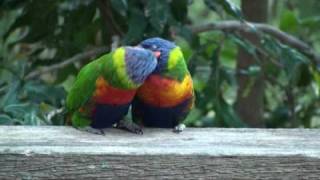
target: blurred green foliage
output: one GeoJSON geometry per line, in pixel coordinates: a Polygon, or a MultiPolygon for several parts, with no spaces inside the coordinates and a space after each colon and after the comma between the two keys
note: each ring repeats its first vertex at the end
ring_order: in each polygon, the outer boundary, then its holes
{"type": "MultiPolygon", "coordinates": [[[[263,70],[266,79],[264,116],[267,127],[318,127],[320,123],[320,103],[319,98],[320,76],[319,69],[307,58],[296,50],[281,43],[276,39],[265,34],[261,40],[259,48],[244,39],[236,32],[229,32],[215,31],[198,34],[191,33],[190,26],[231,19],[245,21],[238,6],[240,1],[222,0],[206,0],[202,1],[178,0],[165,1],[153,0],[64,0],[1,0],[0,5],[0,124],[44,125],[42,124],[59,125],[63,124],[63,114],[52,116],[57,110],[63,107],[66,94],[74,78],[80,67],[90,60],[73,63],[56,71],[51,71],[31,79],[27,78],[28,74],[42,67],[48,67],[54,64],[60,63],[79,53],[103,46],[110,48],[113,36],[119,36],[121,45],[134,45],[148,37],[158,36],[173,40],[182,47],[184,53],[194,80],[197,101],[195,107],[186,120],[187,125],[199,127],[246,127],[243,121],[238,117],[233,108],[237,95],[237,84],[236,79],[237,73],[243,73],[255,80],[257,74],[263,70]],[[238,45],[243,47],[256,58],[256,63],[240,72],[236,72],[236,58],[238,45]],[[268,63],[262,62],[257,55],[259,50],[265,52],[268,56],[268,63]]],[[[293,0],[291,1],[275,1],[270,11],[269,21],[272,25],[301,39],[309,44],[318,51],[320,50],[320,16],[316,10],[320,8],[320,3],[316,0],[305,1],[293,0]]],[[[246,92],[250,91],[249,84],[246,92]]]]}

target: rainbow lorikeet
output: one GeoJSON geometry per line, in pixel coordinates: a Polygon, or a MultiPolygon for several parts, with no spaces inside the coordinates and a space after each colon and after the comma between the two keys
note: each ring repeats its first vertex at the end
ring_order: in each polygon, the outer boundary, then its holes
{"type": "Polygon", "coordinates": [[[108,54],[102,56],[83,67],[79,73],[67,97],[66,104],[67,109],[71,114],[71,122],[74,127],[98,134],[104,134],[103,128],[111,127],[113,125],[117,123],[120,127],[136,133],[142,133],[141,129],[133,123],[130,124],[134,126],[127,126],[129,122],[127,122],[123,119],[126,114],[139,86],[143,83],[149,74],[155,69],[157,62],[156,58],[151,51],[136,47],[121,47],[108,54]]]}
{"type": "Polygon", "coordinates": [[[142,42],[137,46],[150,50],[159,55],[157,58],[158,62],[156,69],[152,73],[146,80],[144,84],[139,88],[132,104],[132,115],[134,122],[138,122],[147,127],[173,128],[174,132],[181,132],[185,127],[183,122],[193,106],[194,102],[194,95],[192,79],[186,65],[181,49],[172,42],[159,38],[150,38],[142,42]]]}

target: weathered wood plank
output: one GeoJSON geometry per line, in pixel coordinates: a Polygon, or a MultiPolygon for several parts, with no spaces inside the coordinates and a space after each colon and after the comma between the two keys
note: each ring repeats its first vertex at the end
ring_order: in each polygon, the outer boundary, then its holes
{"type": "Polygon", "coordinates": [[[190,128],[181,134],[175,134],[167,129],[144,129],[144,135],[135,135],[111,128],[105,136],[93,135],[67,127],[0,126],[0,179],[76,179],[81,178],[124,179],[128,176],[132,179],[208,179],[212,178],[227,179],[251,179],[255,178],[264,179],[320,179],[320,130],[312,129],[244,129],[190,128]]]}

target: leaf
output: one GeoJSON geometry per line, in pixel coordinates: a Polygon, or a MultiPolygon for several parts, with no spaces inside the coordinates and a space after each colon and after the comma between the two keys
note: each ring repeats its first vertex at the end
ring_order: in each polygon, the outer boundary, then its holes
{"type": "Polygon", "coordinates": [[[124,40],[125,43],[127,44],[138,43],[138,41],[140,41],[143,36],[145,30],[147,26],[147,21],[145,17],[144,16],[143,12],[136,8],[131,8],[130,11],[130,13],[128,21],[128,28],[129,28],[124,40]]]}
{"type": "Polygon", "coordinates": [[[93,0],[80,0],[82,1],[76,0],[67,0],[69,1],[64,1],[59,4],[59,9],[64,10],[66,10],[71,11],[76,9],[80,7],[78,6],[87,6],[95,1],[93,0]]]}
{"type": "Polygon", "coordinates": [[[292,11],[286,10],[288,11],[284,11],[281,17],[280,22],[280,29],[287,32],[294,33],[297,31],[299,23],[297,18],[294,12],[292,11]]]}
{"type": "Polygon", "coordinates": [[[23,89],[29,99],[32,99],[32,102],[36,103],[40,103],[44,102],[57,106],[61,105],[61,100],[66,98],[66,93],[63,87],[61,86],[53,86],[42,84],[38,82],[36,82],[30,81],[26,83],[23,89]]]}
{"type": "Polygon", "coordinates": [[[5,106],[3,110],[4,110],[4,112],[8,113],[15,117],[22,117],[28,112],[30,105],[29,103],[25,103],[21,104],[12,104],[5,106]]]}
{"type": "MultiPolygon", "coordinates": [[[[215,113],[215,118],[210,118],[212,125],[222,127],[245,127],[246,125],[238,118],[233,109],[232,105],[229,105],[222,96],[223,92],[222,88],[222,83],[228,79],[225,76],[226,71],[223,71],[220,63],[220,59],[221,46],[213,50],[211,54],[211,61],[210,65],[211,71],[208,82],[207,82],[205,87],[202,91],[203,93],[201,97],[197,97],[197,103],[197,107],[201,109],[206,109],[208,113],[213,109],[215,113]]],[[[208,118],[203,118],[200,125],[209,125],[208,118]]]]}
{"type": "Polygon", "coordinates": [[[168,21],[170,13],[169,9],[169,5],[167,1],[160,0],[149,0],[146,2],[145,11],[145,16],[149,18],[149,22],[155,31],[159,33],[160,34],[162,33],[168,21]]]}
{"type": "Polygon", "coordinates": [[[228,0],[216,0],[218,4],[219,3],[222,7],[223,5],[223,7],[226,12],[232,16],[241,20],[243,19],[242,13],[240,8],[235,5],[235,4],[228,0]]]}
{"type": "Polygon", "coordinates": [[[38,117],[35,110],[30,111],[32,112],[25,113],[23,118],[24,120],[24,125],[41,125],[43,121],[42,120],[42,119],[38,117]]]}
{"type": "Polygon", "coordinates": [[[247,126],[237,115],[234,110],[232,106],[227,103],[222,97],[219,97],[219,104],[216,104],[215,106],[216,110],[217,118],[221,118],[222,121],[228,125],[228,127],[236,127],[238,128],[243,127],[247,127],[247,126]]]}
{"type": "Polygon", "coordinates": [[[233,107],[226,102],[222,95],[223,93],[221,87],[222,83],[224,79],[223,72],[219,61],[220,55],[220,47],[217,47],[212,53],[212,54],[211,58],[212,62],[211,64],[212,72],[209,82],[211,84],[212,88],[210,92],[206,91],[207,95],[209,93],[213,95],[213,108],[216,114],[216,122],[218,126],[222,126],[225,124],[229,127],[244,127],[246,126],[236,114],[233,109],[233,107]]]}
{"type": "Polygon", "coordinates": [[[0,1],[0,7],[3,9],[14,9],[18,8],[23,5],[27,3],[27,1],[15,0],[4,0],[0,1]]]}
{"type": "Polygon", "coordinates": [[[229,38],[225,40],[224,45],[222,48],[221,53],[221,57],[220,57],[222,62],[221,63],[226,66],[230,68],[235,68],[236,66],[236,62],[235,60],[237,56],[237,45],[229,38]]]}
{"type": "Polygon", "coordinates": [[[127,0],[111,0],[111,4],[112,6],[116,11],[117,12],[121,14],[119,15],[125,16],[127,15],[128,5],[128,4],[127,0]]]}
{"type": "Polygon", "coordinates": [[[201,119],[201,111],[199,109],[195,108],[193,108],[190,112],[188,116],[187,117],[184,122],[187,125],[185,126],[190,126],[190,125],[194,126],[195,124],[199,119],[200,117],[201,119]]]}
{"type": "Polygon", "coordinates": [[[177,26],[179,27],[175,27],[176,32],[177,31],[176,33],[180,36],[184,38],[189,44],[192,44],[193,38],[194,40],[194,35],[193,35],[191,30],[190,29],[190,28],[183,26],[177,26]]]}
{"type": "Polygon", "coordinates": [[[233,17],[238,19],[240,20],[244,20],[242,13],[240,8],[235,5],[235,4],[228,0],[205,0],[205,3],[211,10],[216,11],[217,11],[218,7],[222,7],[227,13],[233,17]]]}
{"type": "Polygon", "coordinates": [[[39,40],[45,37],[46,36],[54,34],[55,27],[54,29],[53,27],[57,24],[58,20],[58,15],[56,10],[57,2],[59,1],[51,0],[47,0],[42,2],[38,1],[32,1],[26,4],[26,6],[25,6],[22,14],[15,22],[10,28],[10,29],[7,34],[20,27],[27,27],[29,28],[28,35],[23,38],[22,41],[27,42],[34,42],[39,40]],[[39,15],[39,12],[41,12],[41,15],[39,15]]]}
{"type": "Polygon", "coordinates": [[[296,73],[297,75],[297,79],[295,80],[295,84],[299,87],[305,87],[309,85],[312,81],[312,75],[308,65],[304,63],[301,63],[298,68],[296,73]]]}
{"type": "Polygon", "coordinates": [[[312,16],[314,17],[310,17],[300,20],[300,26],[304,28],[309,28],[313,30],[313,31],[317,31],[319,29],[320,25],[320,16],[312,16]]]}
{"type": "MultiPolygon", "coordinates": [[[[0,12],[0,37],[1,37],[5,36],[10,27],[15,21],[17,17],[18,17],[21,12],[21,10],[17,10],[13,11],[10,11],[6,13],[2,14],[0,12]]],[[[1,44],[0,46],[1,48],[1,44]]]]}
{"type": "Polygon", "coordinates": [[[261,71],[261,67],[257,65],[253,64],[254,65],[250,65],[247,69],[244,70],[243,68],[240,72],[242,74],[244,74],[248,76],[255,76],[259,75],[261,71]]]}
{"type": "Polygon", "coordinates": [[[62,68],[62,69],[58,71],[57,79],[56,79],[55,83],[59,84],[63,82],[68,78],[70,74],[77,74],[78,71],[74,65],[73,64],[68,66],[64,68],[62,68]]]}
{"type": "Polygon", "coordinates": [[[256,56],[256,47],[251,43],[246,40],[242,39],[240,36],[236,35],[229,35],[229,36],[233,42],[239,46],[243,49],[248,53],[254,56],[255,58],[256,56]]]}
{"type": "Polygon", "coordinates": [[[96,34],[101,25],[99,21],[93,21],[96,13],[96,7],[95,2],[87,5],[83,4],[77,5],[71,10],[67,9],[62,11],[63,19],[63,23],[59,27],[55,27],[59,30],[56,36],[48,39],[60,47],[57,55],[70,56],[77,53],[84,48],[88,46],[88,43],[94,43],[96,34]],[[56,38],[63,39],[65,40],[60,43],[56,44],[56,38]],[[89,24],[91,25],[84,25],[89,24]]]}
{"type": "Polygon", "coordinates": [[[217,11],[219,7],[219,4],[216,4],[218,3],[214,0],[204,0],[204,2],[208,8],[212,10],[213,11],[217,11]]]}
{"type": "Polygon", "coordinates": [[[320,71],[316,70],[315,68],[311,68],[311,72],[313,77],[313,79],[315,82],[316,86],[314,88],[314,94],[316,94],[319,98],[320,94],[320,71]]]}
{"type": "Polygon", "coordinates": [[[7,105],[17,103],[18,87],[19,89],[20,83],[19,81],[15,81],[7,87],[7,92],[4,96],[0,98],[0,107],[5,107],[7,105]]]}
{"type": "Polygon", "coordinates": [[[170,6],[171,6],[171,10],[172,14],[176,21],[180,22],[184,23],[183,22],[187,21],[188,8],[189,0],[172,0],[170,6]]]}
{"type": "Polygon", "coordinates": [[[309,62],[303,55],[294,49],[291,48],[283,44],[272,38],[271,37],[265,36],[263,42],[262,40],[262,44],[265,50],[269,53],[274,55],[280,59],[280,63],[284,66],[284,69],[288,77],[290,82],[295,84],[297,79],[298,74],[297,71],[298,69],[300,64],[304,63],[308,64],[309,62]]]}
{"type": "Polygon", "coordinates": [[[276,40],[268,36],[264,36],[262,40],[261,39],[261,43],[263,47],[268,53],[277,55],[281,54],[281,49],[279,45],[276,40]]]}
{"type": "Polygon", "coordinates": [[[280,127],[286,127],[285,125],[290,119],[290,109],[288,107],[281,105],[278,107],[272,112],[270,120],[267,123],[267,127],[271,128],[280,127]]]}
{"type": "Polygon", "coordinates": [[[9,116],[5,114],[0,114],[0,125],[12,125],[13,123],[13,121],[10,116],[9,116]]]}
{"type": "Polygon", "coordinates": [[[285,70],[288,76],[290,81],[293,83],[297,78],[297,72],[298,68],[301,63],[306,63],[306,62],[300,53],[291,48],[288,47],[283,45],[280,45],[281,51],[281,61],[285,66],[285,70]]]}

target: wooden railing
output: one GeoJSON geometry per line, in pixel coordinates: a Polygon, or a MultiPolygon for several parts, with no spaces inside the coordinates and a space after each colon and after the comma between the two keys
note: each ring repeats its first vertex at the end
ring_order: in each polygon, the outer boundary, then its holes
{"type": "Polygon", "coordinates": [[[136,135],[123,131],[115,129],[108,130],[105,136],[89,134],[69,127],[44,126],[40,127],[24,126],[0,126],[0,179],[128,179],[289,179],[320,179],[320,130],[314,129],[232,129],[208,128],[189,128],[180,134],[174,134],[168,129],[144,129],[144,135],[136,135]]]}

